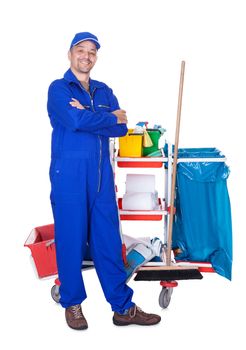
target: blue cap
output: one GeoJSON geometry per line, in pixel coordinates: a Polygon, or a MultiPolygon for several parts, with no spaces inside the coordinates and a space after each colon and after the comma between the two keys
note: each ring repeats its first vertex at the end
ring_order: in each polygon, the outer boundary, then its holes
{"type": "Polygon", "coordinates": [[[98,38],[94,35],[88,32],[82,32],[75,34],[75,35],[71,43],[70,48],[70,49],[74,46],[83,41],[92,41],[96,45],[97,51],[100,47],[100,45],[98,41],[98,38]]]}

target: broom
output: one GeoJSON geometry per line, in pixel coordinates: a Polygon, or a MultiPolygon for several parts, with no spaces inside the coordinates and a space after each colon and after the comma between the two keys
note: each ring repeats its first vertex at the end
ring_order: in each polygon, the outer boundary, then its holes
{"type": "Polygon", "coordinates": [[[197,268],[193,267],[184,267],[172,265],[171,264],[172,238],[174,207],[175,190],[176,182],[177,162],[179,137],[181,114],[183,87],[185,66],[185,62],[183,60],[181,63],[181,68],[179,90],[178,103],[176,125],[175,139],[174,152],[173,167],[171,189],[171,193],[170,214],[168,230],[167,250],[166,259],[166,266],[143,266],[138,270],[134,280],[138,281],[143,280],[161,280],[170,281],[175,280],[198,279],[202,279],[203,277],[197,268]]]}

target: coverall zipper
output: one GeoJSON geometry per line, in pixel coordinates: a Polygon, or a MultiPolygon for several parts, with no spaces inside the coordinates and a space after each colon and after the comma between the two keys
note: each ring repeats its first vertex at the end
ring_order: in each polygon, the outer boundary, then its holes
{"type": "MultiPolygon", "coordinates": [[[[102,154],[102,143],[100,135],[98,135],[99,143],[100,147],[99,154],[99,158],[98,175],[99,176],[98,183],[97,192],[101,191],[100,190],[101,184],[101,170],[102,154]]],[[[81,88],[88,93],[90,97],[91,107],[93,112],[95,112],[94,105],[93,96],[96,89],[93,90],[91,94],[87,91],[86,91],[82,85],[83,84],[80,84],[81,88]]]]}
{"type": "MultiPolygon", "coordinates": [[[[98,175],[99,177],[98,181],[98,185],[97,192],[101,191],[100,190],[101,184],[101,169],[102,153],[102,143],[100,135],[98,135],[99,143],[100,147],[99,156],[100,154],[99,159],[98,175]]],[[[91,104],[92,110],[95,111],[94,106],[93,95],[95,91],[95,88],[92,92],[91,96],[90,94],[91,104]]]]}

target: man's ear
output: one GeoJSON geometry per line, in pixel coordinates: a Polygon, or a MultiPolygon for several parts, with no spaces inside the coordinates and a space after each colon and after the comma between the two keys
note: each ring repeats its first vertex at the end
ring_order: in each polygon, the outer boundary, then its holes
{"type": "Polygon", "coordinates": [[[68,58],[70,62],[71,60],[71,50],[69,50],[68,53],[68,58]]]}

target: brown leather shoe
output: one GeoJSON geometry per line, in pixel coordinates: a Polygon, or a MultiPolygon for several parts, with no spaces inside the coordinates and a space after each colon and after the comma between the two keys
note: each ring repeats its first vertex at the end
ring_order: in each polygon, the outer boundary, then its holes
{"type": "Polygon", "coordinates": [[[69,327],[76,330],[83,330],[88,328],[88,325],[86,320],[82,312],[81,305],[79,304],[77,305],[71,306],[67,308],[66,307],[65,314],[66,320],[69,327]]]}
{"type": "Polygon", "coordinates": [[[158,315],[154,314],[150,314],[143,312],[140,308],[135,305],[129,309],[126,315],[118,314],[120,313],[115,312],[113,318],[113,323],[118,326],[123,326],[132,324],[149,326],[150,325],[154,325],[160,322],[162,318],[158,315]]]}

